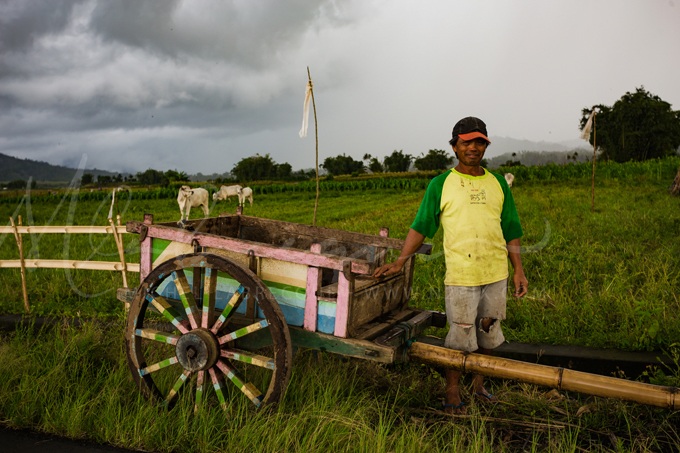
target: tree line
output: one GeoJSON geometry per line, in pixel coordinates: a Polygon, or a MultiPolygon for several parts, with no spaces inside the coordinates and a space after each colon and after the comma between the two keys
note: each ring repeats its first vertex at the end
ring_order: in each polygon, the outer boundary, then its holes
{"type": "MultiPolygon", "coordinates": [[[[596,111],[595,125],[590,132],[589,142],[596,147],[596,158],[618,162],[639,161],[676,155],[680,144],[680,111],[674,111],[669,103],[639,87],[633,93],[627,92],[612,107],[600,104],[581,110],[580,128],[584,130],[591,112],[596,111]]],[[[442,149],[431,149],[425,154],[415,157],[397,149],[382,159],[365,153],[361,161],[345,154],[325,158],[320,167],[330,176],[406,172],[414,168],[419,171],[442,171],[451,167],[455,160],[455,156],[442,149]]],[[[291,165],[286,162],[280,164],[274,161],[269,154],[261,155],[257,153],[236,163],[230,172],[213,180],[215,184],[252,181],[304,181],[315,177],[315,170],[303,170],[293,171],[291,165]]],[[[165,172],[149,169],[130,177],[98,175],[96,183],[104,185],[123,182],[144,185],[158,185],[166,187],[175,183],[189,181],[189,174],[174,169],[165,172]]],[[[526,155],[513,153],[512,159],[502,162],[490,162],[508,167],[531,164],[523,161],[526,155]]],[[[82,185],[94,184],[94,176],[85,173],[82,178],[82,185]]],[[[567,156],[567,164],[571,158],[576,163],[578,155],[567,156]]],[[[587,160],[586,156],[580,156],[580,161],[587,160]]]]}

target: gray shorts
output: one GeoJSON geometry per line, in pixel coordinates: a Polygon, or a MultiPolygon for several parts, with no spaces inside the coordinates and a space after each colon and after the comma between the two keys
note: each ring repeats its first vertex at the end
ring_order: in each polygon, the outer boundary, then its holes
{"type": "Polygon", "coordinates": [[[506,318],[507,279],[492,284],[471,287],[457,286],[446,286],[446,313],[449,326],[449,331],[445,339],[444,346],[451,349],[473,352],[480,348],[493,349],[502,344],[505,340],[501,327],[500,321],[506,318]],[[491,318],[495,320],[488,332],[482,329],[480,323],[482,318],[491,318]]]}

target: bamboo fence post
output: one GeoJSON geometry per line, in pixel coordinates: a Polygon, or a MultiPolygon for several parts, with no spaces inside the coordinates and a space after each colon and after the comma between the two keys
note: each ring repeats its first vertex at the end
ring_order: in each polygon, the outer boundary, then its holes
{"type": "MultiPolygon", "coordinates": [[[[26,279],[25,262],[23,250],[23,244],[22,235],[18,233],[17,225],[15,224],[14,219],[10,216],[10,222],[12,227],[19,251],[20,259],[20,270],[22,282],[22,288],[24,307],[26,314],[30,313],[30,308],[28,299],[26,279]]],[[[22,223],[21,216],[19,216],[18,219],[19,227],[22,223]]]]}
{"type": "MultiPolygon", "coordinates": [[[[122,237],[118,233],[116,225],[113,220],[113,210],[115,203],[115,195],[119,188],[114,188],[112,192],[112,200],[109,212],[108,219],[110,225],[112,229],[112,231],[119,255],[119,257],[121,264],[121,270],[123,282],[123,287],[128,289],[127,276],[126,274],[127,270],[122,237]]],[[[120,225],[120,215],[118,212],[116,216],[118,225],[120,225]]]]}
{"type": "Polygon", "coordinates": [[[112,218],[108,219],[110,225],[112,229],[112,233],[117,247],[122,268],[121,270],[123,282],[123,287],[128,288],[127,278],[126,271],[127,273],[127,268],[122,240],[118,233],[117,228],[112,218]]]}

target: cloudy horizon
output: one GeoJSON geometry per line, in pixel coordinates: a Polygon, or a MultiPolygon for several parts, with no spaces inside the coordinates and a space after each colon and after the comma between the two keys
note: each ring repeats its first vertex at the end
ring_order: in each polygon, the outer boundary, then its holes
{"type": "MultiPolygon", "coordinates": [[[[626,93],[642,87],[680,110],[680,86],[675,79],[680,68],[675,47],[680,40],[680,9],[675,1],[562,0],[551,2],[535,0],[459,2],[443,1],[263,1],[245,2],[195,1],[0,0],[0,153],[76,168],[85,159],[85,167],[132,173],[150,168],[208,174],[229,172],[239,160],[257,154],[269,154],[276,163],[289,162],[295,170],[315,167],[314,121],[311,116],[308,137],[299,138],[308,66],[313,79],[318,119],[319,160],[345,153],[359,160],[365,153],[381,158],[398,149],[417,157],[431,149],[448,149],[451,127],[460,117],[474,115],[486,120],[491,140],[506,138],[557,143],[578,139],[581,109],[597,104],[611,105],[626,93]]],[[[503,154],[502,147],[490,146],[489,156],[503,154]]]]}

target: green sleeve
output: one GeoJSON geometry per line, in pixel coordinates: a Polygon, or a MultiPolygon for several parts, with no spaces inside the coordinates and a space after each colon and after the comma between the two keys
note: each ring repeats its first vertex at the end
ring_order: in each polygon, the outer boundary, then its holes
{"type": "Polygon", "coordinates": [[[522,237],[523,233],[519,218],[512,193],[505,179],[502,175],[492,172],[500,184],[504,194],[504,202],[501,214],[501,226],[504,238],[506,242],[522,237]]]}
{"type": "Polygon", "coordinates": [[[451,172],[447,171],[431,180],[428,186],[415,218],[411,226],[412,229],[429,238],[432,238],[438,230],[440,224],[441,204],[441,199],[444,182],[451,172]]]}

